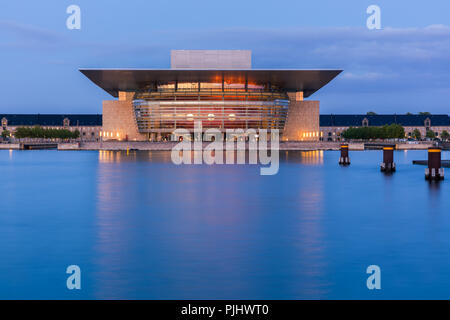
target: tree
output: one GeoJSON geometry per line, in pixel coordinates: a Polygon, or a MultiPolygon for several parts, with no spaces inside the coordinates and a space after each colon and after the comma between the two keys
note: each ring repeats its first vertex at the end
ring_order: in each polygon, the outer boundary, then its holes
{"type": "Polygon", "coordinates": [[[365,114],[367,115],[376,115],[376,113],[372,111],[370,111],[365,114]]]}
{"type": "Polygon", "coordinates": [[[346,139],[360,139],[364,140],[373,139],[399,139],[405,137],[405,133],[404,129],[401,125],[395,124],[387,125],[381,127],[363,127],[355,128],[351,127],[348,129],[342,132],[342,136],[346,139]]]}
{"type": "Polygon", "coordinates": [[[77,130],[73,131],[73,132],[67,129],[44,129],[39,126],[33,127],[18,127],[15,132],[15,138],[37,138],[52,139],[56,138],[63,139],[76,139],[80,136],[80,132],[77,130]]]}
{"type": "Polygon", "coordinates": [[[441,139],[445,141],[448,140],[450,135],[449,134],[445,129],[444,131],[442,131],[441,135],[441,139]]]}
{"type": "Polygon", "coordinates": [[[1,134],[2,138],[5,139],[9,137],[10,135],[10,131],[7,130],[3,130],[1,134]]]}
{"type": "Polygon", "coordinates": [[[419,112],[419,115],[431,115],[431,113],[429,112],[419,112]]]}
{"type": "Polygon", "coordinates": [[[414,129],[412,133],[412,137],[417,140],[420,140],[421,139],[421,135],[420,131],[416,128],[417,129],[414,129]]]}
{"type": "Polygon", "coordinates": [[[426,133],[426,138],[432,138],[430,139],[436,138],[435,132],[431,130],[428,130],[426,133]]]}
{"type": "Polygon", "coordinates": [[[411,112],[407,112],[406,115],[412,115],[412,113],[411,112]]]}
{"type": "Polygon", "coordinates": [[[72,132],[72,138],[75,139],[79,138],[80,137],[80,133],[78,129],[76,129],[76,130],[72,132]]]}

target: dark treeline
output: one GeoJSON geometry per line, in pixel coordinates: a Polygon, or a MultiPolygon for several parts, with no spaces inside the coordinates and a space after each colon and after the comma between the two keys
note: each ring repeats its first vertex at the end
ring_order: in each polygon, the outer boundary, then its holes
{"type": "Polygon", "coordinates": [[[400,139],[405,138],[405,133],[404,129],[401,125],[395,124],[387,125],[380,127],[360,127],[356,128],[352,127],[342,132],[342,136],[346,139],[394,139],[396,138],[400,139]]]}
{"type": "Polygon", "coordinates": [[[45,129],[38,126],[33,127],[18,127],[13,135],[17,138],[40,138],[51,139],[55,138],[64,139],[75,139],[80,136],[80,132],[77,130],[73,131],[73,132],[67,129],[45,129]]]}

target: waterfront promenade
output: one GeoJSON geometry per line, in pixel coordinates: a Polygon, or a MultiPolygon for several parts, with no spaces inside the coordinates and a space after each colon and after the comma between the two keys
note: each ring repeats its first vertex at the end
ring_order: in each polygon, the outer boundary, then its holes
{"type": "MultiPolygon", "coordinates": [[[[58,150],[141,150],[167,151],[172,149],[178,142],[136,142],[132,141],[124,142],[94,142],[58,144],[58,150]]],[[[279,150],[297,150],[302,151],[325,150],[339,150],[341,142],[279,142],[279,150]]],[[[423,150],[432,145],[432,142],[422,142],[417,144],[399,143],[397,145],[397,149],[402,150],[423,150]]],[[[364,150],[364,142],[349,142],[349,150],[364,150]]],[[[210,144],[210,142],[203,142],[203,148],[210,144]]]]}
{"type": "MultiPolygon", "coordinates": [[[[167,151],[171,150],[179,142],[150,142],[128,141],[109,141],[105,142],[71,142],[67,143],[61,142],[57,144],[59,150],[111,150],[122,151],[130,150],[167,151]]],[[[302,151],[325,150],[339,150],[341,142],[279,142],[279,150],[297,150],[302,151]]],[[[433,142],[421,142],[419,143],[396,143],[396,148],[399,150],[424,150],[433,145],[433,142]]],[[[4,143],[0,145],[0,149],[9,149],[16,150],[23,149],[20,143],[14,143],[8,144],[4,143]]],[[[364,150],[365,142],[349,142],[349,150],[364,150]]],[[[203,148],[210,144],[210,142],[203,142],[203,148]]],[[[246,149],[248,149],[248,144],[246,144],[246,149]]],[[[268,146],[270,149],[270,144],[268,146]]]]}
{"type": "MultiPolygon", "coordinates": [[[[109,141],[105,142],[61,142],[57,143],[58,150],[103,150],[124,151],[128,150],[159,151],[170,151],[179,142],[150,142],[128,141],[109,141]]],[[[339,150],[340,148],[341,142],[279,142],[279,150],[296,150],[303,151],[326,150],[339,150]]],[[[424,142],[415,143],[399,142],[389,144],[396,144],[396,150],[424,150],[433,145],[433,142],[424,142]]],[[[24,149],[20,143],[0,144],[0,149],[15,150],[24,149]]],[[[363,150],[366,148],[363,146],[369,142],[348,142],[350,150],[363,150]]],[[[203,142],[203,148],[210,144],[210,142],[203,142]]],[[[50,144],[54,145],[54,142],[47,142],[50,144]]],[[[246,145],[246,149],[248,149],[248,142],[246,145]]],[[[267,147],[270,148],[270,143],[267,147]]]]}

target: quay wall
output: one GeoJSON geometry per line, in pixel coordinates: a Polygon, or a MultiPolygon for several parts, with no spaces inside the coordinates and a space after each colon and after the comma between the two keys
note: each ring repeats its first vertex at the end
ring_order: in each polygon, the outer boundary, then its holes
{"type": "MultiPolygon", "coordinates": [[[[176,142],[148,142],[130,141],[126,142],[110,141],[105,142],[88,142],[80,143],[79,150],[125,150],[129,149],[142,150],[169,151],[178,143],[176,142]]],[[[340,150],[340,142],[301,141],[288,141],[290,142],[279,141],[279,150],[297,150],[302,151],[325,150],[340,150]]],[[[425,150],[434,144],[431,142],[422,142],[416,144],[398,143],[396,149],[401,150],[425,150]]],[[[349,142],[349,151],[364,151],[364,142],[349,142]]],[[[209,142],[203,142],[203,148],[211,143],[209,142]]]]}
{"type": "Polygon", "coordinates": [[[0,145],[0,150],[4,150],[7,149],[5,150],[13,149],[17,150],[20,149],[20,144],[11,144],[3,143],[1,144],[0,145]]]}
{"type": "Polygon", "coordinates": [[[397,149],[400,150],[422,150],[427,149],[430,147],[434,146],[434,143],[432,142],[423,142],[415,144],[401,143],[397,144],[397,149]]]}
{"type": "Polygon", "coordinates": [[[57,149],[60,150],[81,150],[80,147],[80,143],[78,142],[74,143],[59,143],[57,149]]]}
{"type": "MultiPolygon", "coordinates": [[[[118,150],[116,151],[127,150],[170,151],[178,142],[151,142],[129,141],[107,141],[105,142],[82,142],[60,143],[58,145],[58,150],[118,150]]],[[[279,146],[279,150],[297,150],[302,151],[325,150],[340,150],[340,142],[333,142],[305,141],[301,142],[297,141],[284,142],[280,141],[279,146]]],[[[421,142],[412,144],[406,143],[397,143],[396,148],[398,150],[425,150],[434,145],[432,142],[421,142]]],[[[350,142],[349,147],[350,151],[360,151],[364,150],[364,142],[350,142]]],[[[11,149],[16,150],[20,150],[20,144],[10,143],[12,144],[0,143],[0,150],[7,150],[11,149]]],[[[203,148],[211,143],[209,142],[203,142],[203,148]]]]}
{"type": "MultiPolygon", "coordinates": [[[[150,142],[130,141],[126,142],[114,141],[107,141],[105,142],[83,142],[79,144],[78,150],[117,150],[117,151],[124,150],[139,150],[170,151],[178,142],[150,142]]],[[[302,151],[323,150],[340,150],[340,142],[312,142],[279,142],[279,150],[298,150],[302,151]]],[[[350,150],[364,150],[364,143],[350,143],[349,146],[350,150]]],[[[61,146],[57,149],[64,150],[77,150],[77,147],[72,144],[69,146],[61,146]]],[[[203,148],[210,144],[210,142],[203,142],[203,148]]]]}

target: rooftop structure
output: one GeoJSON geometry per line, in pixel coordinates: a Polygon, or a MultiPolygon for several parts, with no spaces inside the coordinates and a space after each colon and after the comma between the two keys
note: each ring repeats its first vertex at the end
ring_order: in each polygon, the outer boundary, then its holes
{"type": "Polygon", "coordinates": [[[251,69],[251,50],[171,50],[171,69],[224,69],[238,70],[241,69],[251,69]]]}
{"type": "Polygon", "coordinates": [[[311,70],[251,69],[251,52],[244,50],[233,51],[183,50],[173,50],[171,54],[171,69],[79,69],[83,74],[119,101],[103,101],[103,119],[104,139],[133,140],[163,140],[174,139],[173,132],[180,128],[193,131],[195,121],[202,121],[203,128],[232,129],[279,129],[285,140],[319,140],[319,101],[303,101],[327,84],[339,74],[342,70],[311,70]]]}
{"type": "Polygon", "coordinates": [[[286,92],[303,92],[303,97],[307,98],[327,84],[339,74],[342,70],[277,70],[273,69],[231,70],[182,69],[178,70],[167,69],[79,69],[83,74],[102,89],[117,98],[120,91],[133,92],[145,90],[150,91],[156,91],[186,89],[177,84],[191,84],[191,89],[204,90],[217,89],[221,91],[229,91],[233,89],[246,90],[260,90],[273,91],[282,90],[286,92]]]}

